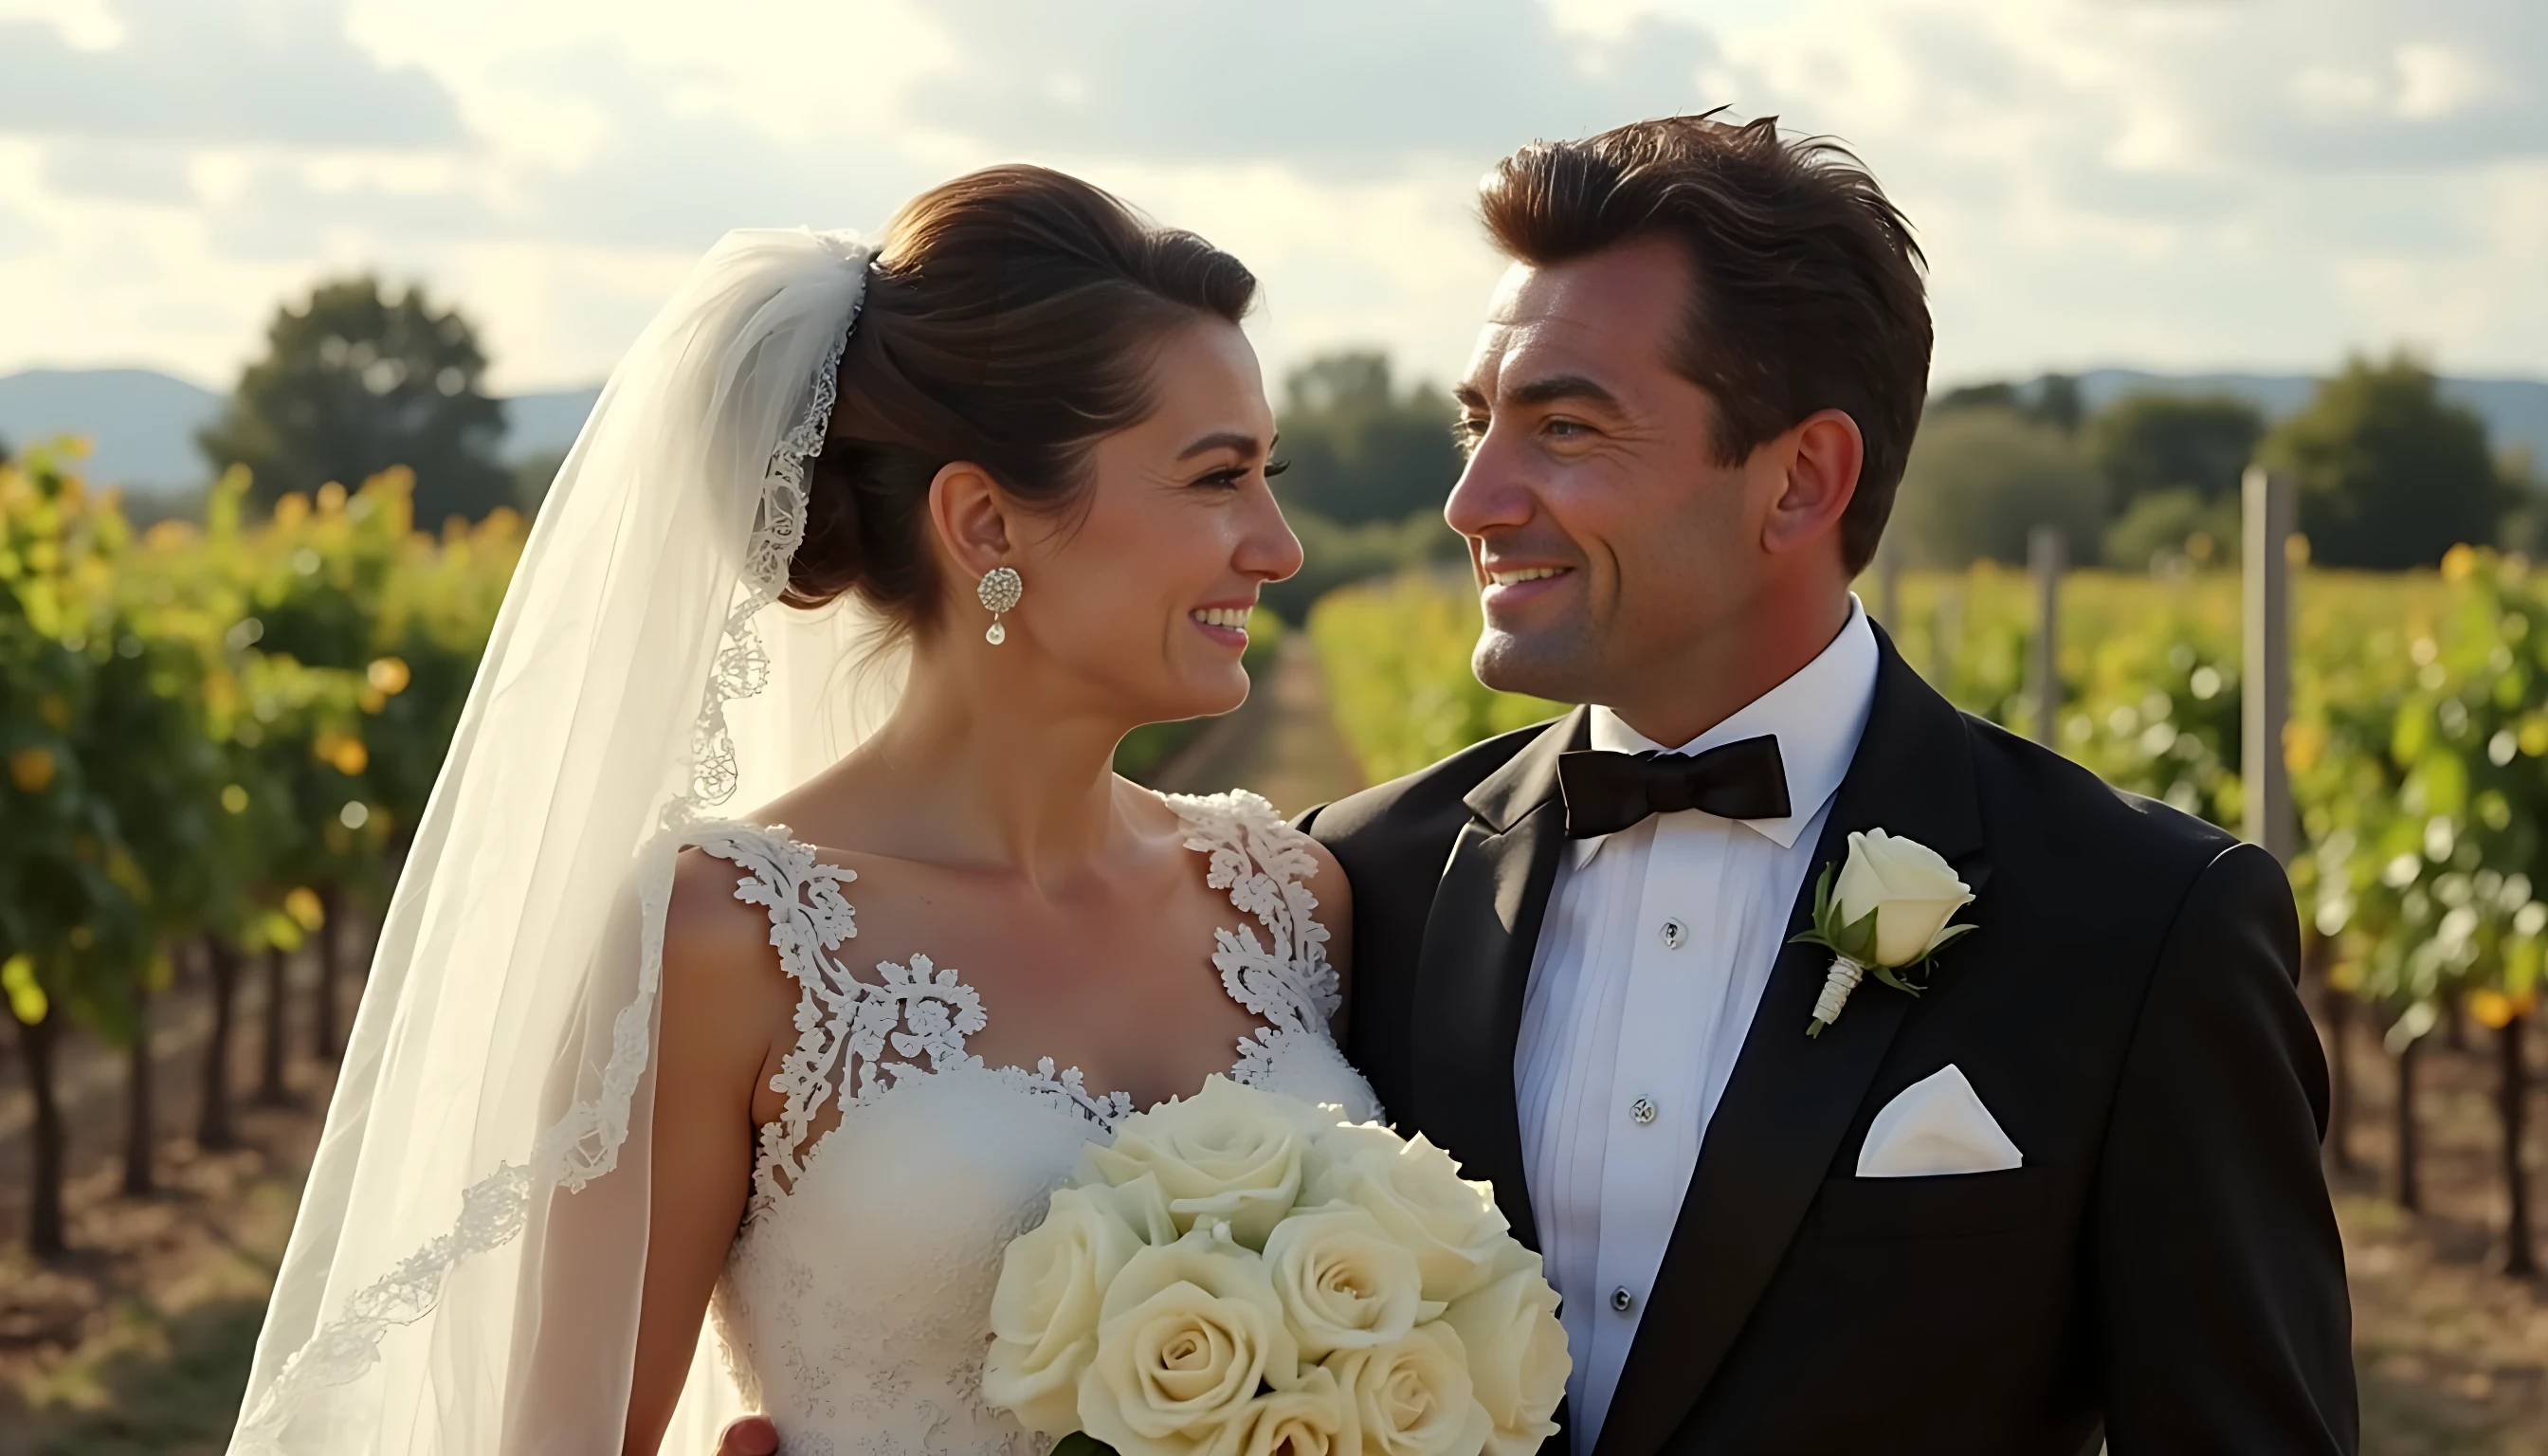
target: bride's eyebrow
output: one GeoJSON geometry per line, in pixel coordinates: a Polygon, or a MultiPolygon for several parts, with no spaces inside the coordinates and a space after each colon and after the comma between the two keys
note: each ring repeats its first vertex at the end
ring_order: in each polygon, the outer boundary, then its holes
{"type": "Polygon", "coordinates": [[[1244,457],[1253,458],[1269,447],[1261,444],[1253,435],[1237,431],[1223,431],[1204,436],[1185,448],[1176,458],[1181,462],[1222,449],[1232,450],[1244,457]]]}

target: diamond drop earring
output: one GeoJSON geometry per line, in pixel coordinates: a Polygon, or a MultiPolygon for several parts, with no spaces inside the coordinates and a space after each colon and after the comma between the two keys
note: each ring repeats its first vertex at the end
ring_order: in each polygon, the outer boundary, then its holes
{"type": "Polygon", "coordinates": [[[986,642],[996,646],[1005,642],[1007,633],[1000,617],[1017,606],[1023,595],[1022,579],[1013,567],[999,566],[984,573],[978,585],[977,595],[982,605],[993,614],[993,620],[984,635],[986,642]]]}

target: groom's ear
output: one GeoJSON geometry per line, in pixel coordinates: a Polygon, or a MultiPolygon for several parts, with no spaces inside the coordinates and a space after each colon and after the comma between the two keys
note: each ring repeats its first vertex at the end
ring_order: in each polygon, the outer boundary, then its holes
{"type": "Polygon", "coordinates": [[[1772,555],[1783,555],[1837,540],[1842,520],[1854,497],[1866,454],[1864,439],[1856,422],[1846,411],[1825,408],[1760,447],[1767,458],[1761,462],[1778,473],[1778,494],[1763,526],[1762,547],[1772,555]]]}
{"type": "Polygon", "coordinates": [[[942,549],[949,555],[959,577],[967,582],[998,565],[1010,564],[1012,540],[1009,504],[987,473],[971,462],[956,461],[941,468],[931,483],[929,498],[930,521],[942,549]]]}

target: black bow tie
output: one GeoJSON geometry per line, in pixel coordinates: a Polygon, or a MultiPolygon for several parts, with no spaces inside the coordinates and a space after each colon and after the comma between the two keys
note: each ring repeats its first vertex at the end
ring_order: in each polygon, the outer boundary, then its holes
{"type": "Polygon", "coordinates": [[[1559,776],[1566,812],[1565,834],[1572,839],[1593,838],[1630,829],[1651,814],[1694,809],[1728,819],[1777,819],[1789,816],[1790,805],[1781,756],[1774,735],[1763,735],[1710,749],[1695,755],[1651,751],[1633,755],[1603,751],[1571,751],[1560,756],[1559,776]]]}

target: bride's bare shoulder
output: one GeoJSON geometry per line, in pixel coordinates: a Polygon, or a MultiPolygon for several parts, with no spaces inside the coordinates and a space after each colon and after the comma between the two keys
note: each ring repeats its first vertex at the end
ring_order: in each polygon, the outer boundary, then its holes
{"type": "Polygon", "coordinates": [[[772,945],[772,928],[768,907],[737,895],[753,871],[707,850],[695,847],[682,850],[676,861],[672,890],[665,912],[663,965],[668,1001],[705,1002],[754,991],[777,998],[785,991],[785,978],[772,945]]]}

